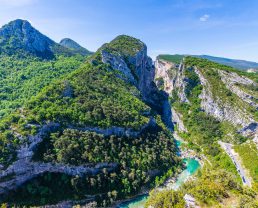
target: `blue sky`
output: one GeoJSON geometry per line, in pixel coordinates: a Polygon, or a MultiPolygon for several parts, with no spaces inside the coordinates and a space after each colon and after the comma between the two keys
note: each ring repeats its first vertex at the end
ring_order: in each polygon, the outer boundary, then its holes
{"type": "Polygon", "coordinates": [[[90,50],[94,51],[104,43],[109,41],[119,34],[127,34],[139,38],[147,44],[149,53],[152,57],[162,53],[178,54],[204,54],[249,60],[258,62],[258,0],[0,0],[0,26],[12,20],[19,18],[29,20],[33,26],[54,40],[58,42],[65,37],[71,38],[90,50]]]}

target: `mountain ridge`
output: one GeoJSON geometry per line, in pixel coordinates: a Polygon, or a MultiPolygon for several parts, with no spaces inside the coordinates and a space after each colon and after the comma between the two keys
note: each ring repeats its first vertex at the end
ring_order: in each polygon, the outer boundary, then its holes
{"type": "Polygon", "coordinates": [[[78,53],[85,56],[87,55],[94,54],[88,50],[80,45],[76,42],[73,40],[69,38],[64,38],[58,43],[61,45],[72,50],[76,53],[78,53]]]}
{"type": "Polygon", "coordinates": [[[252,72],[258,72],[258,63],[256,62],[243,60],[226,58],[207,55],[197,55],[183,54],[185,55],[177,54],[173,55],[167,54],[162,54],[157,57],[160,58],[162,57],[164,60],[173,61],[176,63],[180,63],[184,56],[185,57],[189,56],[201,58],[216,62],[217,63],[226,65],[243,71],[252,72]]]}
{"type": "Polygon", "coordinates": [[[29,21],[20,19],[15,19],[17,20],[12,21],[5,25],[0,28],[0,54],[6,54],[10,55],[19,54],[20,56],[29,55],[45,59],[53,59],[57,55],[63,55],[70,56],[75,54],[77,52],[71,50],[66,47],[64,47],[54,41],[34,28],[29,21]]]}

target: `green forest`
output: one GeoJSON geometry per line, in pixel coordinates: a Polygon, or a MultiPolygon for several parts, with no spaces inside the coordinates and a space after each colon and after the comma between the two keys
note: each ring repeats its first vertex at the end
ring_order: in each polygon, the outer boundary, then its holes
{"type": "Polygon", "coordinates": [[[39,58],[32,56],[28,56],[21,58],[17,55],[9,56],[1,54],[0,57],[0,118],[7,114],[22,106],[33,96],[37,95],[42,89],[53,81],[65,76],[76,69],[84,62],[86,58],[82,56],[78,55],[69,57],[63,56],[57,56],[56,59],[50,60],[43,60],[39,58]]]}

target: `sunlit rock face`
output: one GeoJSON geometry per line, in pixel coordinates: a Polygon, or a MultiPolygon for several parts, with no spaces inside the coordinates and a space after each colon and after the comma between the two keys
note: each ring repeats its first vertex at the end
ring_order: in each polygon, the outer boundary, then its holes
{"type": "Polygon", "coordinates": [[[160,113],[164,122],[165,122],[170,129],[173,129],[171,118],[171,109],[168,100],[168,94],[164,91],[159,90],[155,83],[155,67],[151,58],[147,54],[147,46],[141,41],[135,38],[124,35],[119,36],[109,43],[104,45],[99,51],[101,55],[101,61],[104,63],[109,64],[112,68],[121,72],[121,78],[136,86],[141,93],[142,99],[160,113]],[[118,49],[117,45],[121,46],[118,49]]]}

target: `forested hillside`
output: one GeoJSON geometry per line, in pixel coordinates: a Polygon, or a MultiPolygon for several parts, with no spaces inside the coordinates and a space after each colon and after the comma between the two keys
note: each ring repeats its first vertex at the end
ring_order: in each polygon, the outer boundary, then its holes
{"type": "Polygon", "coordinates": [[[31,56],[27,56],[23,58],[20,58],[14,55],[13,56],[1,55],[0,58],[0,118],[7,114],[20,107],[33,96],[35,96],[41,89],[49,84],[53,81],[61,77],[66,75],[79,67],[85,60],[85,58],[81,56],[74,56],[70,57],[60,56],[53,60],[42,60],[36,57],[31,56]]]}
{"type": "MultiPolygon", "coordinates": [[[[147,55],[147,48],[140,40],[127,36],[119,36],[110,43],[99,49],[95,55],[75,70],[77,63],[75,57],[61,57],[52,65],[66,71],[59,79],[55,78],[35,96],[27,101],[17,110],[10,115],[1,120],[1,143],[0,162],[3,170],[0,175],[1,181],[0,193],[2,201],[12,205],[18,205],[35,206],[58,203],[64,200],[77,200],[96,201],[99,206],[106,206],[118,199],[124,198],[140,192],[144,188],[152,187],[155,176],[164,174],[170,169],[171,174],[175,173],[176,167],[180,165],[180,160],[176,155],[176,147],[172,136],[162,121],[164,115],[162,105],[158,104],[152,109],[153,100],[159,98],[161,103],[167,98],[164,93],[158,90],[153,82],[154,70],[152,63],[147,55]],[[117,68],[116,62],[123,63],[123,67],[117,68]],[[64,60],[71,64],[62,67],[64,60]],[[151,86],[146,92],[142,86],[151,86]],[[154,97],[145,97],[151,91],[154,97]],[[57,190],[55,186],[56,182],[61,189],[57,190]],[[127,78],[133,78],[134,82],[130,82],[127,78]],[[129,46],[126,50],[123,45],[129,46]]],[[[32,80],[37,80],[37,76],[28,83],[33,84],[32,80]]],[[[28,74],[31,69],[25,69],[28,74]]],[[[29,86],[23,85],[24,89],[29,86]]]]}
{"type": "Polygon", "coordinates": [[[20,107],[33,96],[34,96],[44,87],[54,81],[78,68],[82,63],[86,61],[86,56],[91,53],[81,55],[78,51],[74,51],[66,47],[61,46],[35,29],[28,21],[18,19],[3,26],[0,30],[0,118],[20,107]]]}

